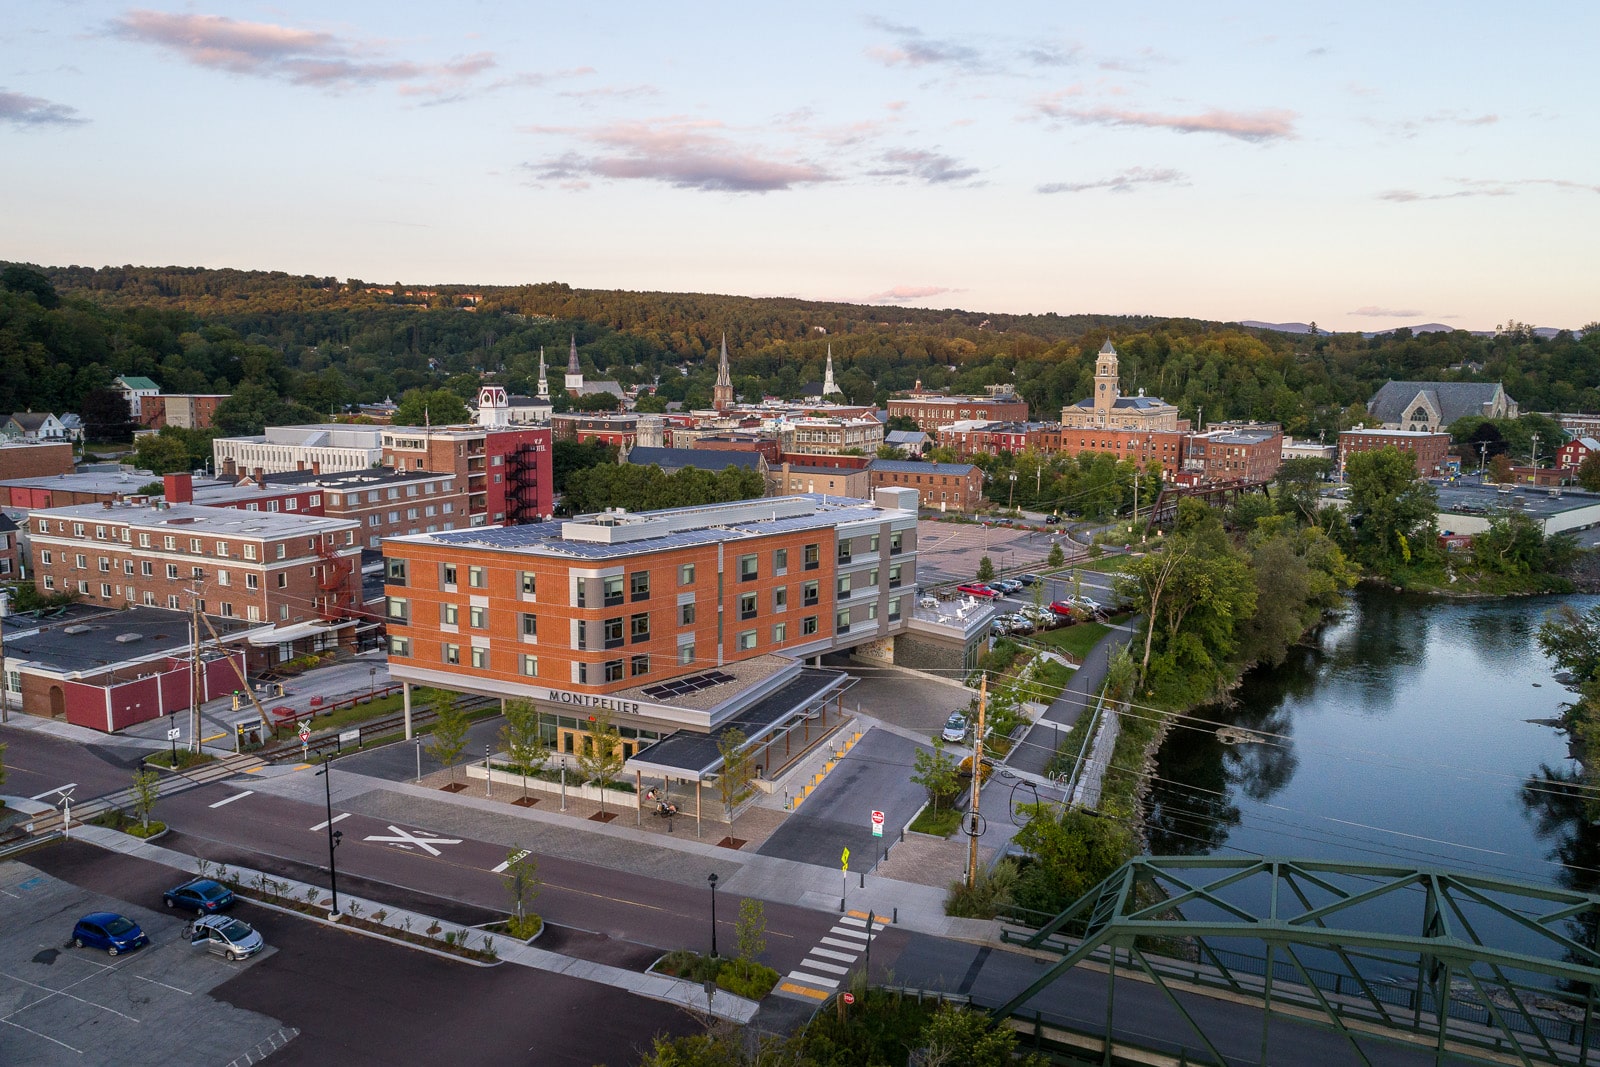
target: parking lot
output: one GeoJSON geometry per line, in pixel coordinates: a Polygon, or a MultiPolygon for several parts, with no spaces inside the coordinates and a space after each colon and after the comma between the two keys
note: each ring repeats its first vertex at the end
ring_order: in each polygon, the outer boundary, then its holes
{"type": "Polygon", "coordinates": [[[207,993],[272,954],[272,948],[244,963],[231,963],[192,947],[181,932],[189,918],[160,908],[158,895],[151,895],[154,910],[81,888],[18,862],[0,862],[0,996],[0,1063],[36,1065],[111,1063],[133,1065],[226,1064],[279,1037],[283,1025],[275,1019],[216,1000],[207,993]],[[152,943],[135,951],[110,958],[104,951],[71,947],[71,933],[78,918],[95,911],[117,911],[138,923],[152,943]]]}
{"type": "Polygon", "coordinates": [[[1042,533],[1010,527],[922,520],[918,528],[918,582],[925,587],[953,581],[969,580],[976,574],[981,558],[987,553],[996,569],[1001,571],[1039,566],[1048,555],[1052,545],[1058,541],[1069,555],[1078,547],[1062,532],[1042,533]]]}

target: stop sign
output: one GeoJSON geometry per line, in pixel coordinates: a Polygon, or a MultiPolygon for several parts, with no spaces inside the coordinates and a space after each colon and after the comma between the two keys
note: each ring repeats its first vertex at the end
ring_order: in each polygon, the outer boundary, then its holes
{"type": "Polygon", "coordinates": [[[853,993],[847,991],[843,993],[841,998],[846,1005],[851,1005],[856,1001],[853,993]]]}
{"type": "Polygon", "coordinates": [[[874,810],[871,814],[872,832],[875,837],[882,837],[885,818],[884,813],[879,810],[874,810]]]}

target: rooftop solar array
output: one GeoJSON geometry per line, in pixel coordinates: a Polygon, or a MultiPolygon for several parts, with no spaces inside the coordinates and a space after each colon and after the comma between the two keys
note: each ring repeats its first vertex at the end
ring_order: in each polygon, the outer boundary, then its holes
{"type": "Polygon", "coordinates": [[[719,685],[734,681],[734,676],[723,671],[716,670],[679,678],[661,684],[644,687],[640,691],[656,700],[664,700],[686,695],[719,685]]]}

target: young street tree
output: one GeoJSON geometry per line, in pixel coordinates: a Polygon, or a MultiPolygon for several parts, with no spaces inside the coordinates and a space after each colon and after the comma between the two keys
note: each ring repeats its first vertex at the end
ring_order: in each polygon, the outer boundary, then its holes
{"type": "Polygon", "coordinates": [[[995,577],[995,569],[989,556],[986,555],[981,558],[977,569],[976,576],[979,581],[986,581],[995,577]]]}
{"type": "Polygon", "coordinates": [[[736,727],[725,732],[717,742],[718,753],[724,764],[717,780],[718,793],[730,820],[732,819],[735,806],[748,794],[750,781],[753,777],[753,759],[746,746],[747,736],[736,727]]]}
{"type": "Polygon", "coordinates": [[[450,770],[451,780],[454,783],[454,765],[465,747],[469,723],[465,714],[460,708],[456,694],[435,690],[433,702],[436,717],[430,741],[426,748],[429,755],[450,770]]]}
{"type": "Polygon", "coordinates": [[[576,759],[585,780],[594,782],[601,788],[600,799],[601,812],[605,812],[604,789],[624,765],[620,732],[613,723],[608,709],[598,709],[587,724],[586,735],[576,759]]]}
{"type": "Polygon", "coordinates": [[[1065,555],[1063,550],[1059,541],[1053,543],[1047,558],[1047,565],[1052,568],[1058,568],[1064,565],[1065,561],[1065,555]]]}
{"type": "Polygon", "coordinates": [[[150,816],[159,797],[160,773],[153,770],[142,770],[134,775],[132,790],[132,804],[134,816],[140,820],[142,829],[148,832],[150,816]]]}
{"type": "Polygon", "coordinates": [[[507,865],[502,876],[511,904],[512,916],[507,927],[514,938],[525,939],[537,933],[542,922],[539,916],[528,913],[525,908],[538,896],[537,862],[528,850],[513,848],[507,852],[507,865]]]}
{"type": "Polygon", "coordinates": [[[918,749],[914,756],[914,771],[909,781],[924,788],[936,812],[942,803],[954,798],[959,788],[959,780],[955,758],[946,753],[943,739],[935,739],[932,752],[918,749]]]}
{"type": "Polygon", "coordinates": [[[764,912],[764,902],[758,899],[746,897],[741,903],[735,929],[738,958],[753,963],[765,951],[767,925],[764,912]]]}
{"type": "Polygon", "coordinates": [[[527,797],[527,779],[530,774],[537,774],[546,764],[550,753],[542,738],[539,727],[539,714],[536,706],[529,700],[516,699],[507,702],[504,713],[505,722],[501,730],[501,740],[510,761],[522,775],[524,797],[527,797]]]}

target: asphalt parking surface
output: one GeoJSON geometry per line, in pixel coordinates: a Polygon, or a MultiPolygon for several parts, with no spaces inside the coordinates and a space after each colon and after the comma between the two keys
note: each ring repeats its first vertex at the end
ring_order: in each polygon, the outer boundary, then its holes
{"type": "MultiPolygon", "coordinates": [[[[216,994],[217,987],[271,959],[272,948],[246,962],[229,962],[191,946],[181,932],[189,918],[159,908],[160,892],[183,879],[171,876],[141,879],[140,892],[115,896],[63,880],[17,861],[0,862],[0,904],[6,919],[0,926],[0,1053],[0,1063],[18,1065],[115,1063],[121,1065],[227,1064],[278,1035],[283,1024],[253,1007],[233,1004],[216,994]],[[94,911],[113,911],[132,917],[152,941],[147,947],[113,957],[100,950],[71,948],[70,936],[77,918],[94,911]],[[158,904],[154,909],[129,902],[125,897],[158,904]]],[[[241,907],[239,915],[254,924],[257,915],[241,907]]]]}
{"type": "MultiPolygon", "coordinates": [[[[81,1023],[73,1033],[99,1028],[112,1037],[81,1056],[63,1049],[5,1044],[30,1035],[0,1025],[0,1064],[228,1064],[282,1026],[299,1032],[268,1061],[278,1065],[381,1065],[478,1060],[503,1063],[622,1067],[637,1063],[655,1035],[695,1033],[703,1024],[677,1007],[585,981],[510,964],[482,967],[245,903],[236,912],[263,932],[270,951],[242,965],[172,943],[185,920],[167,913],[118,903],[106,889],[125,898],[158,901],[161,890],[182,880],[170,868],[70,841],[28,854],[28,866],[0,863],[0,888],[23,896],[13,885],[35,877],[61,889],[56,908],[30,904],[26,926],[9,921],[17,902],[0,895],[7,921],[0,925],[0,971],[28,975],[32,954],[61,947],[78,915],[102,907],[124,910],[158,941],[155,946],[109,962],[102,952],[71,958],[72,965],[117,963],[124,982],[139,982],[138,974],[181,988],[134,992],[162,1009],[129,1010],[133,997],[101,1003],[142,1020],[137,1032],[129,1024],[81,1023]],[[201,993],[173,978],[203,972],[212,978],[201,993]],[[156,968],[148,972],[131,967],[143,959],[156,968]]],[[[14,1010],[15,984],[0,974],[0,1017],[14,1010]]],[[[79,1013],[99,1012],[95,1006],[73,1004],[79,1013]]],[[[70,1034],[48,1030],[49,1035],[71,1041],[70,1034]]]]}

